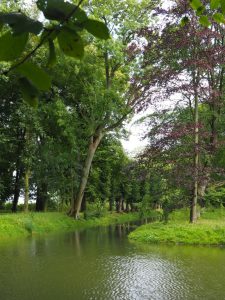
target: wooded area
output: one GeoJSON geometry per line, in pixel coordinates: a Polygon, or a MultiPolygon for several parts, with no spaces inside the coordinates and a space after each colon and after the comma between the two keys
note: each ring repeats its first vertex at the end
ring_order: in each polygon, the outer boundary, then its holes
{"type": "Polygon", "coordinates": [[[225,62],[224,1],[207,2],[180,0],[164,6],[158,1],[81,1],[77,3],[52,0],[22,1],[1,1],[0,8],[0,63],[0,203],[2,211],[34,210],[38,211],[55,210],[67,211],[68,215],[78,218],[81,210],[87,215],[100,216],[105,210],[121,212],[139,211],[143,217],[156,209],[163,209],[163,217],[166,221],[169,213],[178,208],[190,208],[190,223],[198,219],[198,207],[220,207],[225,205],[225,146],[224,141],[225,125],[224,94],[225,88],[224,67],[225,62]],[[141,119],[146,128],[142,138],[148,139],[148,146],[135,157],[131,158],[125,153],[120,140],[126,136],[125,124],[137,113],[144,112],[150,108],[154,112],[141,119]],[[23,205],[18,205],[20,199],[24,199],[23,205]]]}

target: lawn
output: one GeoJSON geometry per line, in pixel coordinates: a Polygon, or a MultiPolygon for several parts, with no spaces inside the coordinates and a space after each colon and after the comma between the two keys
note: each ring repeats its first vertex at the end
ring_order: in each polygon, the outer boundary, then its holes
{"type": "Polygon", "coordinates": [[[190,224],[188,221],[188,210],[182,210],[173,212],[168,223],[158,222],[151,223],[141,226],[134,231],[129,234],[129,239],[141,242],[150,243],[162,243],[177,244],[200,245],[225,245],[225,209],[212,209],[210,210],[203,210],[199,219],[196,224],[190,224]]]}

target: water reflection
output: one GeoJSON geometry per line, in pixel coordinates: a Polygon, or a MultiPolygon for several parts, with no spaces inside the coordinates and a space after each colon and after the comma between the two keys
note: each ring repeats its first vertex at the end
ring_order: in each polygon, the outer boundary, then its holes
{"type": "Polygon", "coordinates": [[[129,231],[133,229],[134,224],[121,225],[80,231],[41,238],[34,238],[20,241],[17,243],[0,247],[0,299],[9,300],[13,299],[22,300],[37,300],[41,299],[46,300],[76,299],[117,300],[144,300],[155,299],[159,300],[208,299],[225,299],[225,288],[224,284],[225,268],[223,262],[225,258],[225,250],[218,248],[187,247],[181,246],[153,246],[137,245],[129,242],[126,237],[129,231]]]}

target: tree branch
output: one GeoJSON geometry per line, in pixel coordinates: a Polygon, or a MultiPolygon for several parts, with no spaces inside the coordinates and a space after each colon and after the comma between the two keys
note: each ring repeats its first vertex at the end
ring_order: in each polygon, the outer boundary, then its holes
{"type": "Polygon", "coordinates": [[[0,75],[7,75],[12,71],[25,62],[36,53],[36,52],[48,39],[53,32],[57,33],[56,34],[56,36],[60,33],[58,32],[57,31],[58,27],[63,25],[68,22],[70,18],[74,15],[84,0],[80,0],[78,4],[64,20],[59,23],[57,27],[56,26],[53,30],[49,30],[49,31],[34,48],[34,49],[29,52],[25,57],[15,64],[10,67],[9,69],[4,71],[0,73],[0,75]]]}

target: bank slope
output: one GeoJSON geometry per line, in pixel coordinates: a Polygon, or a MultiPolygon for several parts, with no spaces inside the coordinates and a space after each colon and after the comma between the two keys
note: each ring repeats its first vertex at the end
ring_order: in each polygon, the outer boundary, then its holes
{"type": "Polygon", "coordinates": [[[144,225],[138,228],[129,234],[129,239],[140,242],[151,243],[165,243],[176,244],[199,245],[225,245],[225,220],[224,216],[219,219],[200,219],[197,224],[191,224],[187,222],[180,221],[180,222],[175,221],[171,221],[167,224],[160,222],[144,225]]]}
{"type": "Polygon", "coordinates": [[[69,231],[78,229],[94,227],[99,226],[106,226],[112,224],[116,224],[123,223],[131,221],[135,221],[139,219],[139,213],[129,213],[125,214],[110,213],[105,216],[104,217],[86,220],[84,219],[76,220],[69,217],[65,214],[56,212],[52,212],[50,213],[34,213],[2,214],[0,216],[0,241],[4,239],[10,239],[29,236],[32,235],[42,235],[47,233],[65,231],[69,231]]]}

